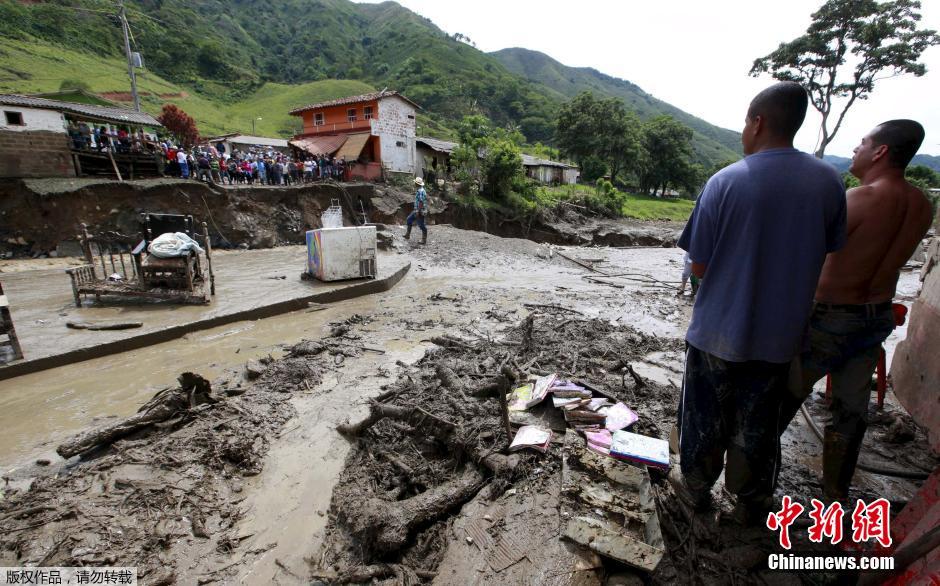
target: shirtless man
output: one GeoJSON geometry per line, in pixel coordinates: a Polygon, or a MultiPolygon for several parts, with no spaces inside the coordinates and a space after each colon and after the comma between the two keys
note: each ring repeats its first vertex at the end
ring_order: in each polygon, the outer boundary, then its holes
{"type": "Polygon", "coordinates": [[[904,177],[905,168],[918,150],[925,134],[921,124],[910,120],[892,120],[878,126],[866,136],[855,149],[850,172],[860,179],[862,185],[847,192],[847,238],[845,247],[828,255],[818,282],[810,325],[810,347],[794,365],[794,379],[800,381],[782,404],[781,435],[817,381],[828,373],[832,374],[831,423],[825,427],[823,458],[823,486],[825,499],[846,500],[867,424],[871,378],[878,360],[881,344],[894,328],[892,304],[900,269],[911,256],[932,222],[931,207],[923,192],[909,184],[904,177]]]}

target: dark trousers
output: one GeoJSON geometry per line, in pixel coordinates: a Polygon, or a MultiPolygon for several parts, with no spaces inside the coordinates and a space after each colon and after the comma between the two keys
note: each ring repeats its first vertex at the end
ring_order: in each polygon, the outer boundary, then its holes
{"type": "Polygon", "coordinates": [[[789,365],[759,361],[729,362],[688,345],[679,414],[681,470],[690,489],[699,493],[710,489],[724,469],[726,489],[737,495],[739,502],[753,509],[770,510],[779,469],[780,449],[777,425],[781,395],[786,387],[789,365]]]}
{"type": "Polygon", "coordinates": [[[880,354],[881,344],[894,329],[894,318],[890,301],[881,304],[845,305],[815,304],[810,321],[810,349],[793,362],[790,383],[782,401],[780,433],[784,431],[799,409],[805,398],[810,395],[816,382],[831,372],[832,379],[831,422],[825,426],[823,453],[823,474],[824,496],[831,499],[846,499],[867,426],[868,410],[871,393],[871,380],[880,354]]]}
{"type": "Polygon", "coordinates": [[[417,221],[418,228],[422,231],[422,234],[426,235],[427,231],[425,223],[424,214],[414,211],[407,217],[406,222],[409,228],[417,221]]]}

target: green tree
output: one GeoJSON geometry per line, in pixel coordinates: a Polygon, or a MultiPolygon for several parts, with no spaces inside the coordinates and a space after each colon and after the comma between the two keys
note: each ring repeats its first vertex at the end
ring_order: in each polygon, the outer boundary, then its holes
{"type": "Polygon", "coordinates": [[[668,115],[660,115],[644,123],[642,136],[643,156],[638,176],[641,188],[648,192],[652,190],[654,195],[659,188],[664,192],[670,187],[685,187],[697,181],[694,177],[694,171],[691,167],[693,130],[668,115]]]}
{"type": "Polygon", "coordinates": [[[922,189],[936,188],[940,188],[940,174],[925,165],[915,165],[907,168],[905,172],[905,176],[908,181],[922,189]]]}
{"type": "Polygon", "coordinates": [[[480,115],[471,115],[465,117],[458,126],[459,145],[454,150],[451,157],[456,167],[456,176],[462,181],[478,180],[481,184],[483,193],[492,199],[505,199],[509,193],[514,180],[522,175],[522,160],[519,146],[524,136],[516,129],[505,129],[491,126],[486,118],[480,115]]]}
{"type": "Polygon", "coordinates": [[[636,170],[640,155],[641,124],[635,114],[627,111],[622,100],[615,98],[597,100],[591,92],[583,92],[564,105],[558,114],[556,126],[556,142],[562,151],[583,166],[590,157],[596,157],[606,165],[613,181],[623,172],[632,172],[636,170]]]}
{"type": "Polygon", "coordinates": [[[910,73],[918,77],[924,75],[926,67],[917,61],[925,49],[940,42],[940,37],[932,30],[918,30],[920,2],[916,0],[891,0],[884,2],[873,0],[828,0],[812,17],[812,22],[804,35],[782,44],[770,54],[755,60],[750,72],[753,77],[767,72],[779,80],[798,82],[808,90],[812,104],[822,115],[820,136],[815,155],[822,158],[828,145],[834,139],[848,111],[857,100],[864,100],[871,94],[877,79],[910,73]]]}

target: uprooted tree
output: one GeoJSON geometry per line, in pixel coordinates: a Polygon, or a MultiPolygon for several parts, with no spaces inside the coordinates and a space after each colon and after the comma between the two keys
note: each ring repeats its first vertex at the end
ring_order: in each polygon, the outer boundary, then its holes
{"type": "Polygon", "coordinates": [[[918,77],[924,75],[926,67],[918,61],[923,51],[940,42],[935,30],[918,30],[920,2],[916,0],[891,0],[883,3],[872,0],[828,0],[812,17],[812,22],[804,35],[783,44],[770,54],[755,60],[750,72],[753,77],[768,72],[777,80],[798,82],[808,90],[812,104],[823,117],[815,156],[822,158],[828,145],[835,137],[848,111],[857,101],[866,99],[872,93],[876,80],[910,73],[918,77]]]}
{"type": "Polygon", "coordinates": [[[185,148],[189,148],[196,144],[199,140],[199,133],[194,119],[184,111],[173,104],[165,104],[162,108],[161,114],[156,118],[175,138],[178,144],[185,148]]]}

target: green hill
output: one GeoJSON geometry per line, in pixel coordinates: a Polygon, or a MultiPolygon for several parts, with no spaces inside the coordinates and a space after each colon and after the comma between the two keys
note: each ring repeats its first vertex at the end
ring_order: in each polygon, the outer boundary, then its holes
{"type": "Polygon", "coordinates": [[[490,53],[511,71],[569,100],[585,89],[603,97],[614,97],[622,99],[630,110],[635,111],[643,120],[662,114],[668,114],[692,128],[697,136],[694,145],[698,157],[712,163],[742,156],[739,133],[718,127],[655,98],[631,82],[606,75],[592,68],[575,68],[566,66],[542,53],[522,48],[511,48],[490,53]]]}
{"type": "MultiPolygon", "coordinates": [[[[457,121],[470,112],[481,112],[500,125],[515,123],[530,141],[551,142],[556,111],[564,101],[584,89],[621,97],[644,118],[659,112],[671,113],[696,129],[695,146],[699,159],[708,165],[734,156],[735,133],[716,128],[657,100],[631,84],[592,71],[567,68],[542,55],[541,78],[529,74],[538,53],[509,50],[490,55],[446,34],[429,20],[393,2],[358,4],[345,0],[125,0],[135,48],[143,55],[146,67],[139,76],[145,110],[156,113],[164,102],[174,102],[195,118],[204,134],[235,130],[250,131],[253,118],[258,133],[286,136],[296,131],[299,121],[286,115],[290,108],[316,101],[387,87],[400,91],[424,107],[418,121],[422,134],[447,137],[457,121]]],[[[108,99],[128,102],[122,35],[114,15],[115,3],[103,0],[0,0],[0,90],[25,93],[57,90],[63,79],[80,79],[108,99]]]]}
{"type": "MultiPolygon", "coordinates": [[[[232,131],[251,132],[253,118],[261,117],[262,121],[256,121],[256,132],[263,135],[276,136],[291,136],[300,126],[300,119],[288,115],[289,109],[306,104],[374,90],[372,86],[355,80],[328,80],[292,85],[267,83],[238,101],[228,102],[177,85],[145,70],[137,76],[142,108],[153,115],[158,115],[164,103],[175,103],[196,119],[201,133],[208,136],[232,131]]],[[[97,57],[86,53],[69,50],[36,41],[4,39],[0,39],[0,93],[37,93],[57,91],[64,79],[77,80],[86,83],[90,91],[116,101],[128,103],[130,99],[126,63],[118,57],[97,57]]]]}

